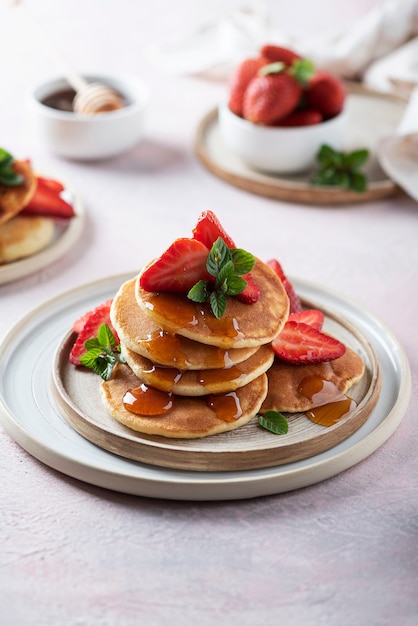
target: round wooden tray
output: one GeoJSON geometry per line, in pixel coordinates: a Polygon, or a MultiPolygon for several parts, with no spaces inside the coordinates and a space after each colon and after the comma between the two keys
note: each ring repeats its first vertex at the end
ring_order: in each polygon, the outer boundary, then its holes
{"type": "MultiPolygon", "coordinates": [[[[181,440],[141,434],[127,428],[108,415],[102,406],[100,398],[100,378],[89,371],[71,366],[68,357],[75,337],[73,333],[67,334],[56,351],[53,369],[53,393],[55,402],[68,423],[80,434],[91,442],[104,449],[126,458],[162,467],[200,471],[226,471],[255,469],[275,466],[314,456],[331,448],[347,438],[363,424],[375,406],[379,396],[381,381],[380,365],[374,350],[366,338],[342,317],[322,309],[326,317],[324,330],[340,339],[362,356],[367,367],[363,379],[347,394],[357,402],[356,409],[331,427],[324,427],[311,422],[302,412],[289,416],[289,432],[285,435],[277,436],[259,427],[256,418],[237,430],[206,438],[189,440],[181,440]]],[[[318,304],[305,301],[305,306],[320,308],[318,304]]]]}
{"type": "Polygon", "coordinates": [[[223,143],[219,130],[217,109],[210,111],[203,119],[198,127],[195,140],[195,152],[200,161],[208,170],[227,183],[255,194],[285,201],[315,205],[331,206],[362,203],[388,197],[400,193],[400,189],[386,174],[380,166],[376,154],[377,146],[381,139],[389,135],[394,134],[403,114],[406,104],[404,100],[395,96],[369,90],[357,84],[348,85],[349,96],[347,100],[348,116],[348,124],[344,146],[347,151],[367,147],[370,151],[370,156],[364,169],[369,181],[368,188],[363,194],[347,190],[314,186],[310,182],[313,176],[313,170],[293,175],[275,175],[259,172],[248,167],[241,159],[230,152],[223,143]]]}

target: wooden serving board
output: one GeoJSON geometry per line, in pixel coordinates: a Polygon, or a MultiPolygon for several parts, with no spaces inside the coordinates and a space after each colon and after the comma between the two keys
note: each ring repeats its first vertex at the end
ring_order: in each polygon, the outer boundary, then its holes
{"type": "MultiPolygon", "coordinates": [[[[76,431],[95,445],[125,458],[167,468],[209,472],[256,469],[275,466],[314,456],[335,446],[356,431],[367,419],[378,400],[381,382],[380,366],[373,347],[347,320],[323,309],[326,317],[323,330],[344,342],[362,357],[366,365],[366,371],[361,381],[347,394],[357,402],[357,408],[330,428],[313,423],[303,413],[289,415],[289,432],[285,435],[275,435],[259,427],[256,418],[237,430],[201,439],[183,440],[146,435],[130,430],[109,416],[102,406],[100,398],[100,377],[87,370],[70,365],[68,359],[75,336],[69,332],[58,347],[53,366],[53,392],[55,401],[64,418],[76,431]]],[[[306,307],[322,308],[313,302],[304,302],[306,307]]]]}
{"type": "Polygon", "coordinates": [[[195,152],[202,164],[217,177],[232,185],[255,194],[285,201],[310,205],[334,206],[369,202],[402,193],[399,187],[387,175],[380,166],[376,153],[379,142],[385,137],[395,133],[406,106],[405,100],[389,94],[385,94],[367,89],[357,84],[347,84],[349,95],[347,101],[348,123],[343,150],[349,151],[361,148],[368,148],[370,152],[369,159],[363,170],[366,174],[369,182],[367,190],[362,193],[331,187],[314,186],[310,183],[315,169],[298,174],[291,175],[263,173],[252,169],[224,145],[219,130],[217,109],[210,111],[202,120],[197,129],[195,140],[195,152]]]}

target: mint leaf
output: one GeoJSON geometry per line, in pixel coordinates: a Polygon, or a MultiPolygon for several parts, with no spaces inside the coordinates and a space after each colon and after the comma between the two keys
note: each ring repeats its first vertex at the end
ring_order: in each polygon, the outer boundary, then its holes
{"type": "Polygon", "coordinates": [[[5,150],[0,147],[0,184],[4,186],[16,186],[21,184],[24,182],[24,178],[21,174],[16,174],[12,168],[14,160],[12,155],[5,150]]]}
{"type": "Polygon", "coordinates": [[[103,380],[109,380],[112,374],[114,367],[117,363],[123,363],[126,361],[120,353],[120,345],[117,344],[116,338],[107,324],[102,324],[98,329],[97,337],[90,338],[84,344],[87,351],[80,358],[81,364],[88,368],[93,370],[96,374],[100,375],[103,380]]]}
{"type": "Polygon", "coordinates": [[[337,186],[343,189],[352,190],[359,193],[364,192],[367,188],[367,178],[359,169],[366,161],[370,152],[366,149],[361,149],[350,152],[339,152],[327,145],[322,145],[318,152],[317,157],[320,167],[313,177],[311,181],[313,185],[333,186],[337,186]]]}
{"type": "Polygon", "coordinates": [[[226,302],[226,297],[224,293],[220,292],[213,291],[210,295],[209,299],[212,311],[216,318],[220,318],[224,315],[226,308],[227,300],[226,302]]]}
{"type": "Polygon", "coordinates": [[[234,267],[235,274],[242,276],[250,272],[253,268],[255,264],[255,260],[254,256],[250,253],[242,249],[236,248],[231,250],[231,254],[232,260],[234,267]]]}
{"type": "Polygon", "coordinates": [[[243,292],[247,285],[247,281],[241,276],[249,273],[255,264],[255,257],[243,249],[229,248],[222,238],[219,236],[212,246],[206,262],[206,268],[208,272],[215,280],[200,280],[190,289],[187,295],[190,300],[201,303],[208,301],[215,317],[219,318],[223,316],[226,310],[227,304],[227,296],[235,296],[243,292]]]}
{"type": "Polygon", "coordinates": [[[221,267],[231,260],[231,254],[229,249],[224,241],[221,237],[219,237],[214,243],[209,253],[206,265],[207,272],[216,278],[221,267]]]}
{"type": "Polygon", "coordinates": [[[286,417],[281,413],[274,411],[268,411],[263,415],[258,415],[258,422],[261,427],[275,434],[280,435],[288,433],[288,423],[286,417]]]}
{"type": "Polygon", "coordinates": [[[103,348],[110,347],[114,348],[116,345],[116,340],[110,328],[107,324],[103,324],[99,326],[97,338],[100,344],[103,348]]]}
{"type": "Polygon", "coordinates": [[[200,280],[188,291],[187,297],[193,301],[202,303],[208,299],[209,295],[208,285],[207,281],[200,280]]]}

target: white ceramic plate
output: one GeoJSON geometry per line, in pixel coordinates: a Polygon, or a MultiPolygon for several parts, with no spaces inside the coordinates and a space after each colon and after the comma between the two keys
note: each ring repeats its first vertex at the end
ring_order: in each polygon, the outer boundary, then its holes
{"type": "Polygon", "coordinates": [[[367,457],[387,440],[401,422],[408,404],[411,386],[409,365],[405,353],[389,329],[377,318],[354,303],[316,285],[292,279],[300,296],[345,317],[370,341],[376,352],[382,369],[382,390],[377,404],[366,423],[350,437],[330,450],[307,459],[271,468],[228,472],[196,472],[155,467],[120,457],[95,446],[71,428],[60,413],[53,400],[51,379],[54,354],[64,335],[78,316],[115,294],[120,284],[134,276],[119,275],[65,292],[32,311],[16,324],[0,344],[0,420],[7,432],[28,452],[49,466],[81,481],[122,492],[150,497],[185,500],[219,500],[248,498],[283,492],[305,487],[336,475],[367,457]]]}
{"type": "Polygon", "coordinates": [[[63,182],[65,189],[65,198],[73,207],[75,212],[75,216],[69,220],[55,220],[55,231],[53,239],[49,245],[38,253],[26,258],[2,265],[0,265],[0,285],[15,281],[31,274],[49,265],[69,251],[79,238],[83,230],[85,221],[85,214],[83,205],[80,198],[72,187],[63,182]]]}

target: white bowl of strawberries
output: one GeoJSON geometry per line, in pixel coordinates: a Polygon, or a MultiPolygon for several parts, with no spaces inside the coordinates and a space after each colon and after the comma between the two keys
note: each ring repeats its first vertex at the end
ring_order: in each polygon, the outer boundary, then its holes
{"type": "Polygon", "coordinates": [[[272,173],[294,173],[310,169],[314,164],[320,147],[325,144],[337,150],[342,148],[347,117],[346,104],[346,89],[341,79],[331,73],[316,71],[311,61],[302,58],[294,51],[274,45],[263,45],[259,57],[244,59],[231,76],[228,101],[219,106],[219,127],[222,139],[228,149],[242,159],[246,164],[255,169],[272,173]]]}

